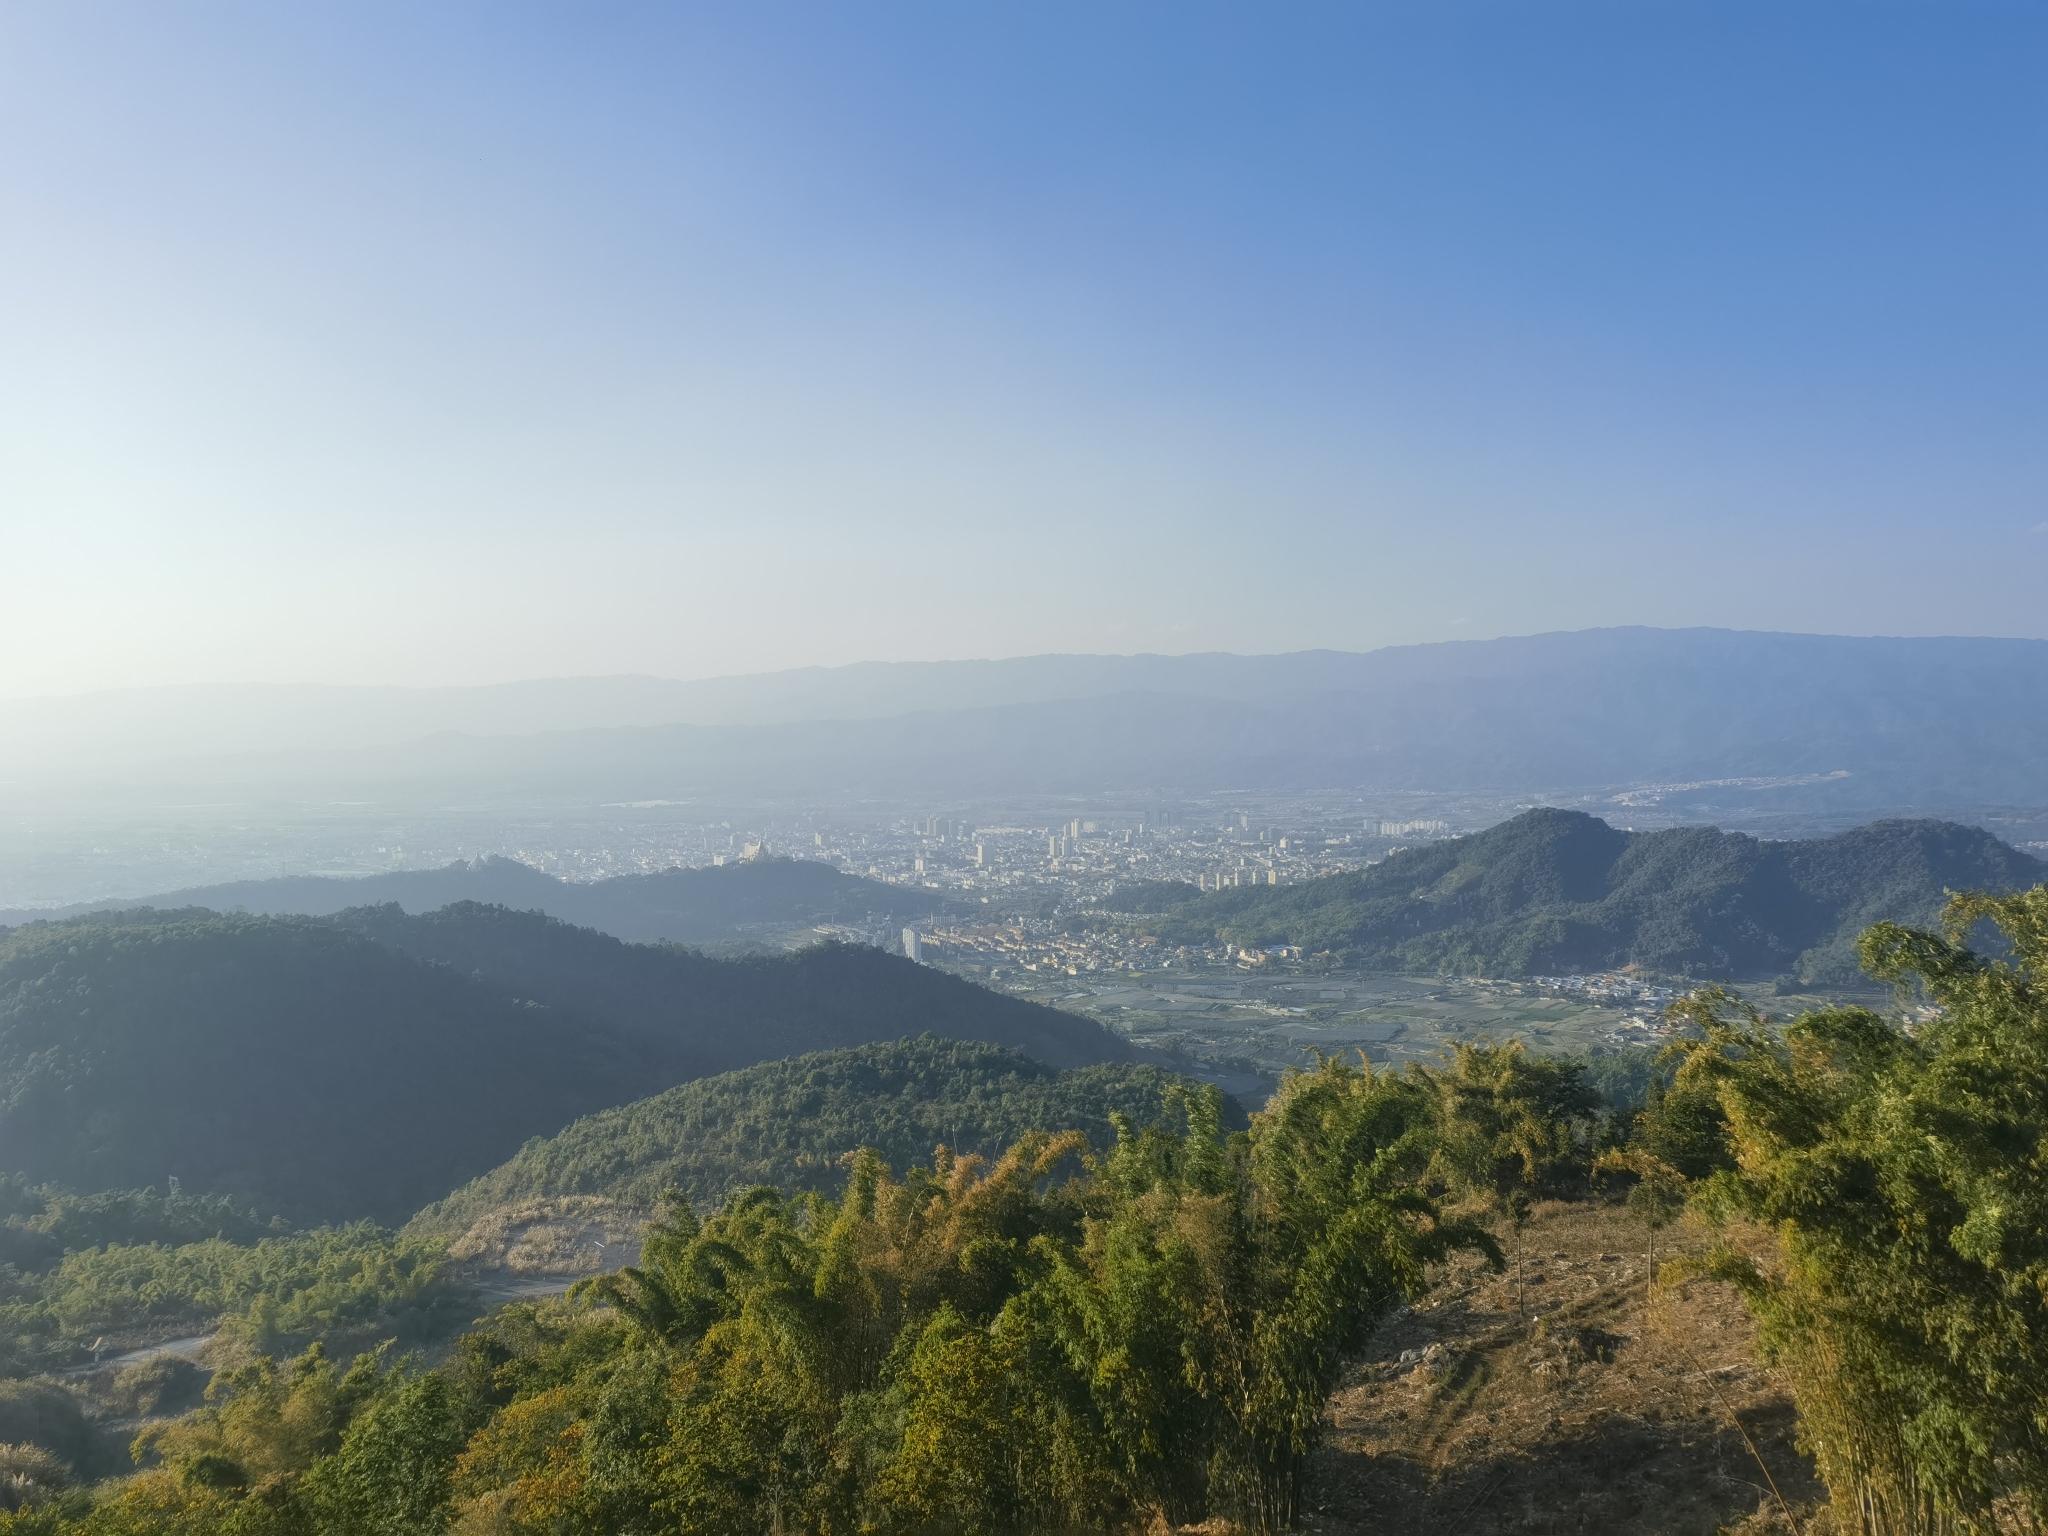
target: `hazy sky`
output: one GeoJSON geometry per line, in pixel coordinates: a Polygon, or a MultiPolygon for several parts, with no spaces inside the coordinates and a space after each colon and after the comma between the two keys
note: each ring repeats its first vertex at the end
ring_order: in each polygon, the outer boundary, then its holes
{"type": "Polygon", "coordinates": [[[0,19],[0,695],[170,681],[255,679],[430,683],[631,670],[684,677],[812,663],[1053,651],[1338,648],[1618,623],[2048,636],[2048,12],[2039,5],[1744,3],[1028,4],[120,4],[19,0],[0,19]]]}

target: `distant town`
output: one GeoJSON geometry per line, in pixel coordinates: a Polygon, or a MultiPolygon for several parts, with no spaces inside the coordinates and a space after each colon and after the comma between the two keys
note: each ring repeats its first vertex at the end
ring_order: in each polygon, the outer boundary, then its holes
{"type": "Polygon", "coordinates": [[[843,811],[780,815],[751,822],[734,817],[688,826],[648,826],[651,804],[617,808],[636,814],[597,848],[519,847],[511,855],[564,878],[578,879],[671,867],[719,865],[760,857],[816,858],[852,875],[1010,908],[1072,907],[1137,881],[1180,881],[1205,890],[1292,883],[1370,864],[1409,844],[1449,836],[1501,819],[1495,808],[1456,822],[1443,816],[1390,818],[1333,804],[1334,797],[1294,800],[1266,797],[1252,808],[1213,803],[1111,812],[984,819],[945,814],[867,816],[843,811]]]}

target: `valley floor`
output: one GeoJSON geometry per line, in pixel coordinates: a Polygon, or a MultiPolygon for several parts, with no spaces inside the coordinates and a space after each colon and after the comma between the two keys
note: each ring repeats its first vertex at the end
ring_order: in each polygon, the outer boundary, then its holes
{"type": "MultiPolygon", "coordinates": [[[[1754,1329],[1739,1299],[1726,1286],[1698,1282],[1657,1292],[1646,1307],[1645,1229],[1618,1206],[1540,1205],[1519,1239],[1502,1232],[1511,1268],[1501,1277],[1472,1262],[1452,1268],[1423,1304],[1389,1322],[1326,1408],[1326,1438],[1310,1473],[1302,1524],[1322,1536],[1586,1532],[1614,1536],[1703,1536],[1752,1517],[1745,1530],[1787,1529],[1769,1481],[1805,1522],[1825,1493],[1793,1446],[1794,1415],[1787,1389],[1754,1359],[1754,1329]],[[1513,1258],[1522,1254],[1519,1308],[1513,1258]]],[[[1659,1234],[1658,1259],[1705,1246],[1705,1233],[1685,1224],[1659,1234]]]]}

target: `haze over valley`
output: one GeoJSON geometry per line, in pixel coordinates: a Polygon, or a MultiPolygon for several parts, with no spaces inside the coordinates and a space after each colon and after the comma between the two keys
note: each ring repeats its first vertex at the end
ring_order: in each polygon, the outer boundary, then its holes
{"type": "MultiPolygon", "coordinates": [[[[755,844],[894,880],[912,874],[933,816],[958,832],[943,859],[953,880],[972,828],[1012,882],[1032,882],[1043,842],[1073,821],[1196,832],[1257,824],[1269,844],[1290,833],[1291,875],[1383,852],[1379,824],[1478,829],[1533,803],[1577,806],[1643,827],[1705,821],[1774,837],[1837,830],[1882,816],[1931,814],[1983,824],[2016,844],[2046,842],[2048,642],[1854,639],[1726,632],[1619,630],[1404,648],[1359,655],[1026,658],[1007,662],[866,666],[684,684],[607,679],[462,690],[156,690],[0,703],[0,803],[8,807],[1,908],[52,907],[289,874],[357,875],[503,856],[574,880],[702,865],[755,844]],[[1353,838],[1338,854],[1300,852],[1333,836],[1353,838]]],[[[1235,864],[1182,850],[1164,873],[1221,875],[1235,864]]]]}
{"type": "Polygon", "coordinates": [[[75,0],[0,11],[0,1536],[2039,1536],[2048,1529],[2048,602],[2048,12],[2014,4],[1214,4],[513,6],[75,0]]]}

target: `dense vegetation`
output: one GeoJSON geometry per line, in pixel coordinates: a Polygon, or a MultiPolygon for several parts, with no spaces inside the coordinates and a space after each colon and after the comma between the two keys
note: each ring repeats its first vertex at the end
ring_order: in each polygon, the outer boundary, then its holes
{"type": "MultiPolygon", "coordinates": [[[[118,1349],[167,1333],[215,1330],[253,1349],[381,1331],[416,1339],[470,1316],[444,1261],[444,1242],[490,1211],[557,1194],[600,1194],[647,1213],[669,1188],[712,1208],[733,1189],[766,1182],[835,1189],[845,1180],[844,1153],[864,1145],[885,1148],[905,1164],[940,1143],[993,1153],[1035,1127],[1072,1126],[1106,1142],[1112,1113],[1150,1124],[1177,1079],[1157,1068],[1108,1066],[1057,1073],[1013,1051],[928,1037],[769,1064],[698,1083],[576,1123],[556,1139],[532,1143],[509,1163],[431,1208],[401,1237],[365,1224],[300,1233],[220,1196],[135,1190],[79,1195],[13,1177],[0,1181],[0,1237],[10,1269],[0,1269],[0,1377],[76,1362],[97,1338],[118,1349]]],[[[1226,1114],[1242,1125],[1242,1111],[1225,1100],[1226,1114]]]]}
{"type": "MultiPolygon", "coordinates": [[[[1179,1080],[1155,1066],[1107,1065],[1057,1072],[1013,1050],[928,1036],[790,1058],[679,1086],[662,1094],[581,1119],[550,1139],[532,1141],[509,1161],[421,1213],[408,1230],[457,1234],[487,1212],[561,1196],[600,1196],[648,1211],[670,1189],[700,1209],[721,1203],[733,1190],[760,1185],[836,1192],[846,1177],[846,1155],[867,1147],[895,1167],[907,1166],[943,1143],[956,1154],[995,1157],[1028,1132],[1052,1127],[1079,1130],[1098,1146],[1113,1140],[1112,1115],[1144,1126],[1158,1115],[1165,1091],[1179,1080]]],[[[1242,1110],[1226,1100],[1226,1115],[1243,1124],[1242,1110]]]]}
{"type": "Polygon", "coordinates": [[[868,950],[833,944],[787,957],[714,962],[687,951],[630,945],[536,915],[466,905],[417,919],[387,907],[316,920],[146,912],[26,926],[0,939],[0,1168],[77,1189],[145,1188],[175,1177],[303,1223],[367,1218],[394,1223],[577,1117],[692,1078],[773,1057],[925,1031],[1014,1045],[1061,1066],[1127,1058],[1130,1051],[1100,1026],[868,950]]]}
{"type": "Polygon", "coordinates": [[[19,1174],[0,1177],[0,1264],[31,1272],[50,1268],[68,1252],[111,1244],[161,1244],[173,1246],[215,1238],[245,1243],[285,1234],[289,1226],[276,1216],[266,1219],[226,1197],[149,1189],[102,1191],[83,1196],[54,1185],[35,1185],[19,1174]]]}
{"type": "Polygon", "coordinates": [[[395,1335],[417,1335],[459,1320],[460,1299],[440,1284],[444,1267],[442,1244],[424,1239],[402,1239],[367,1223],[266,1238],[250,1246],[217,1239],[182,1245],[117,1245],[73,1251],[43,1275],[9,1274],[0,1285],[0,1370],[13,1373],[74,1361],[98,1338],[132,1343],[137,1336],[220,1327],[229,1337],[255,1351],[374,1328],[395,1335]]]}
{"type": "MultiPolygon", "coordinates": [[[[442,1243],[420,1235],[400,1236],[367,1224],[299,1231],[222,1196],[144,1189],[78,1194],[52,1186],[29,1184],[17,1174],[0,1182],[0,1382],[81,1362],[178,1333],[219,1333],[243,1351],[351,1337],[418,1337],[450,1333],[471,1315],[467,1299],[451,1279],[442,1243]]],[[[0,1445],[22,1437],[50,1446],[42,1431],[10,1435],[6,1411],[0,1411],[0,1445]]]]}
{"type": "MultiPolygon", "coordinates": [[[[436,1371],[371,1354],[344,1371],[317,1347],[286,1363],[263,1357],[217,1377],[203,1409],[152,1426],[136,1441],[142,1474],[90,1490],[68,1485],[83,1453],[41,1429],[13,1448],[17,1517],[0,1516],[0,1532],[354,1536],[358,1533],[1102,1530],[1224,1515],[1263,1530],[1291,1522],[1302,1468],[1339,1367],[1389,1309],[1420,1290],[1430,1265],[1460,1247],[1502,1257],[1483,1230],[1439,1213],[1443,1195],[1507,1203],[1584,1189],[1599,1129],[1579,1068],[1505,1047],[1472,1047],[1434,1071],[1382,1076],[1333,1063],[1287,1081],[1274,1105],[1232,1136],[1220,1093],[1169,1083],[1144,1129],[1117,1113],[1108,1154],[1090,1157],[1081,1134],[1029,1130],[996,1159],[946,1154],[897,1178],[871,1148],[852,1158],[844,1193],[737,1190],[709,1220],[671,1200],[636,1266],[590,1282],[569,1299],[504,1308],[436,1371]]],[[[1013,1069],[1022,1094],[1085,1105],[1076,1078],[967,1048],[969,1065],[1013,1069]]],[[[916,1041],[903,1048],[930,1071],[949,1047],[916,1041]]]]}
{"type": "Polygon", "coordinates": [[[1730,1228],[1731,1242],[1703,1269],[1742,1287],[1762,1325],[1764,1342],[1793,1380],[1805,1440],[1850,1528],[1875,1536],[1993,1533],[2001,1500],[2023,1507],[2036,1523],[2048,1516],[2048,992],[2048,886],[2015,897],[1957,897],[1940,935],[1881,923],[1862,939],[1872,974],[1923,991],[1941,1011],[1911,1031],[1862,1008],[1827,1010],[1801,1018],[1780,1036],[1728,994],[1701,996],[1686,1007],[1706,1037],[1689,1053],[1673,1092],[1707,1097],[1719,1108],[1731,1157],[1699,1187],[1694,1203],[1730,1228]],[[1964,947],[1963,935],[1986,919],[2005,936],[2011,958],[1991,961],[1964,947]],[[1732,1239],[1750,1223],[1775,1236],[1776,1263],[1761,1266],[1732,1239]]]}
{"type": "Polygon", "coordinates": [[[1846,981],[1858,975],[1855,937],[1874,922],[1930,923],[1952,889],[2008,893],[2041,882],[2048,867],[1976,828],[1931,821],[1883,821],[1826,839],[1772,843],[1703,826],[1630,834],[1582,813],[1542,808],[1472,836],[1410,848],[1366,869],[1288,887],[1234,889],[1202,895],[1180,884],[1154,883],[1124,889],[1107,906],[1144,915],[1146,928],[1178,942],[1296,945],[1384,970],[1518,976],[1639,966],[1654,973],[1719,980],[1792,976],[1804,981],[1846,981]]]}
{"type": "MultiPolygon", "coordinates": [[[[598,1117],[521,1177],[594,1176],[698,1131],[795,1166],[794,1187],[732,1189],[711,1213],[668,1198],[636,1265],[583,1283],[568,1299],[503,1308],[434,1369],[378,1351],[342,1369],[324,1348],[242,1364],[216,1378],[205,1408],[151,1425],[136,1443],[141,1473],[85,1491],[86,1448],[54,1387],[20,1382],[1,1393],[0,1536],[377,1536],[420,1533],[1035,1532],[1160,1529],[1212,1520],[1270,1532],[1296,1520],[1303,1467],[1344,1360],[1455,1251],[1515,1261],[1533,1200],[1622,1194],[1653,1232],[1688,1203],[1723,1231],[1723,1246],[1666,1274],[1723,1278],[1745,1294],[1798,1400],[1803,1438],[1834,1498],[1832,1528],[1883,1536],[1994,1536],[2048,1516],[2048,886],[2021,895],[1956,897],[1938,934],[1880,922],[1861,941],[1869,972],[1936,1005],[1910,1025],[1863,1008],[1828,1008],[1777,1030],[1730,992],[1707,988],[1681,1004],[1676,1076],[1627,1070],[1646,1096],[1640,1115],[1603,1115],[1586,1066],[1483,1043],[1397,1074],[1321,1061],[1231,1135],[1220,1094],[1106,1070],[1058,1075],[1001,1051],[921,1039],[781,1064],[668,1100],[636,1137],[629,1117],[598,1117]],[[1030,1118],[1101,1113],[1140,1086],[1162,1091],[1147,1126],[1119,1108],[1103,1149],[1040,1123],[990,1157],[944,1152],[900,1174],[870,1146],[828,1187],[816,1163],[863,1123],[921,1136],[938,1104],[1030,1118]],[[817,1147],[749,1130],[754,1113],[818,1120],[817,1147]],[[2006,946],[1989,958],[1964,945],[1987,924],[2006,946]]],[[[260,1349],[433,1299],[442,1269],[437,1243],[357,1230],[72,1251],[1,1312],[26,1340],[152,1305],[217,1307],[260,1349]]],[[[198,1220],[153,1194],[76,1198],[5,1185],[21,1226],[198,1220]]]]}
{"type": "Polygon", "coordinates": [[[190,913],[28,926],[0,941],[0,1167],[81,1189],[155,1185],[172,1176],[196,1188],[227,1191],[300,1222],[365,1215],[393,1221],[508,1155],[531,1134],[632,1095],[647,1070],[645,1056],[615,1032],[570,1027],[557,1013],[523,1007],[499,991],[325,923],[190,913]]]}
{"type": "MultiPolygon", "coordinates": [[[[363,1360],[344,1374],[316,1352],[284,1367],[262,1364],[216,1382],[213,1407],[151,1434],[140,1448],[156,1467],[97,1506],[50,1497],[14,1530],[117,1532],[667,1532],[1092,1529],[1228,1515],[1261,1530],[1289,1524],[1324,1400],[1346,1355],[1454,1249],[1495,1250],[1483,1231],[1441,1215],[1431,1195],[1439,1098],[1420,1081],[1329,1064],[1291,1080],[1244,1134],[1224,1135],[1220,1094],[1179,1095],[1176,1123],[1142,1131],[1121,1123],[1113,1149],[1061,1180],[1082,1138],[1031,1132],[995,1161],[945,1157],[897,1178],[872,1151],[857,1158],[844,1197],[745,1190],[706,1221],[678,1203],[650,1233],[642,1264],[589,1284],[572,1302],[508,1307],[435,1373],[363,1360]]],[[[1484,1178],[1495,1179],[1479,1122],[1512,1137],[1517,1122],[1490,1093],[1461,1099],[1484,1178]]],[[[1520,1081],[1513,1056],[1492,1062],[1496,1083],[1520,1081]]]]}

